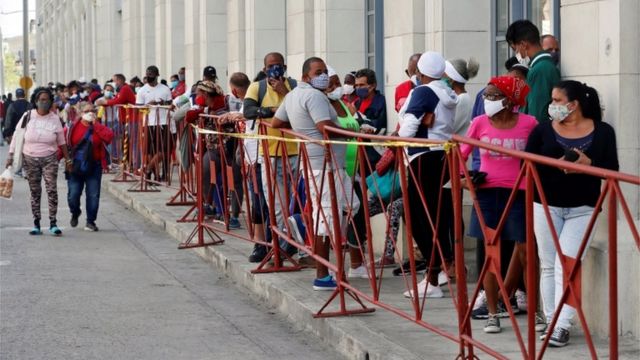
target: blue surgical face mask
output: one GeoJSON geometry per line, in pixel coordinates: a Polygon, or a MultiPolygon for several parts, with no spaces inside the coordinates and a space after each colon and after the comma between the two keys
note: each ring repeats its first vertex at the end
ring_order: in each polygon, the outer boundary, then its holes
{"type": "Polygon", "coordinates": [[[310,81],[310,85],[316,89],[323,91],[326,90],[326,89],[329,85],[330,80],[328,74],[324,73],[318,76],[311,79],[310,81]]]}
{"type": "Polygon", "coordinates": [[[366,87],[360,87],[356,89],[355,92],[358,97],[363,99],[367,97],[369,93],[369,89],[366,87]]]}
{"type": "Polygon", "coordinates": [[[177,87],[179,83],[179,81],[177,80],[175,80],[171,82],[171,84],[170,88],[173,89],[177,87]]]}

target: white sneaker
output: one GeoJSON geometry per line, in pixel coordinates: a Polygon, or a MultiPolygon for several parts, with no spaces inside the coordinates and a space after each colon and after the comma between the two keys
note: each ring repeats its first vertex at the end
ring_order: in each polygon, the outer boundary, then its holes
{"type": "Polygon", "coordinates": [[[369,279],[369,275],[366,267],[363,264],[358,267],[354,269],[352,268],[349,269],[347,277],[348,278],[350,279],[357,278],[369,279]]]}
{"type": "MultiPolygon", "coordinates": [[[[421,282],[417,284],[418,294],[418,298],[422,298],[426,295],[427,298],[441,298],[445,296],[439,286],[435,286],[429,283],[425,277],[421,282]]],[[[413,290],[408,290],[403,293],[404,297],[408,298],[412,298],[413,290]]]]}
{"type": "Polygon", "coordinates": [[[480,290],[476,299],[473,305],[473,306],[472,310],[476,310],[486,304],[486,295],[484,290],[480,290]]]}
{"type": "Polygon", "coordinates": [[[526,312],[527,310],[527,297],[525,292],[518,289],[515,293],[516,300],[518,309],[522,312],[526,312]]]}
{"type": "Polygon", "coordinates": [[[438,285],[441,286],[448,284],[449,280],[448,274],[444,271],[441,271],[438,275],[438,285]]]}

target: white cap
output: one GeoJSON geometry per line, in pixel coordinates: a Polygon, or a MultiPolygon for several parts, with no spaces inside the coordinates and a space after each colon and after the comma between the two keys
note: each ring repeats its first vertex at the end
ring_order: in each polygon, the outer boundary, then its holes
{"type": "Polygon", "coordinates": [[[440,53],[430,51],[422,54],[418,62],[417,66],[420,73],[431,78],[436,79],[440,79],[444,73],[445,69],[445,60],[440,53]]]}
{"type": "Polygon", "coordinates": [[[456,82],[460,83],[465,84],[469,81],[459,74],[451,62],[447,61],[446,62],[445,73],[447,74],[449,78],[450,78],[456,82]]]}
{"type": "Polygon", "coordinates": [[[78,82],[82,83],[86,83],[86,81],[85,77],[80,77],[78,80],[78,82]]]}
{"type": "Polygon", "coordinates": [[[326,65],[328,71],[328,75],[329,77],[336,76],[337,76],[337,71],[336,73],[335,69],[328,65],[326,65]]]}

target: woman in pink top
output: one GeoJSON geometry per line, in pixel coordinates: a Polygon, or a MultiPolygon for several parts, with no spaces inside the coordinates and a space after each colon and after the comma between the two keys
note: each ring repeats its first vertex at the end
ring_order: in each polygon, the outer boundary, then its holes
{"type": "MultiPolygon", "coordinates": [[[[66,145],[62,124],[59,117],[51,111],[53,95],[49,89],[42,87],[36,89],[32,98],[32,103],[37,109],[27,111],[16,127],[22,127],[24,121],[26,128],[22,151],[24,172],[29,185],[31,196],[31,207],[34,220],[34,228],[28,233],[33,236],[42,234],[40,227],[41,211],[40,206],[42,189],[41,182],[44,177],[48,200],[50,226],[49,230],[52,235],[59,236],[63,233],[57,226],[57,218],[56,220],[58,201],[57,187],[58,161],[57,153],[59,145],[66,145]]],[[[15,136],[11,143],[7,167],[12,164],[15,151],[15,136]]],[[[66,146],[61,146],[66,163],[67,170],[70,170],[71,162],[66,146]]]]}
{"type": "MultiPolygon", "coordinates": [[[[483,95],[486,115],[475,117],[466,136],[508,149],[524,150],[529,135],[538,123],[533,116],[514,112],[514,106],[524,106],[529,88],[523,80],[509,76],[499,76],[491,79],[483,95]]],[[[486,173],[485,181],[479,185],[476,193],[479,206],[486,226],[495,229],[506,206],[521,167],[520,160],[497,152],[480,149],[481,163],[480,172],[486,173]]],[[[508,294],[515,292],[525,270],[525,233],[524,180],[520,185],[515,201],[507,217],[505,225],[500,235],[500,241],[512,241],[516,243],[505,280],[505,286],[508,294]]],[[[498,315],[498,286],[495,274],[488,272],[483,280],[489,314],[484,331],[488,333],[497,333],[501,331],[498,315]]],[[[479,239],[485,239],[474,207],[472,211],[469,234],[479,239]]],[[[461,150],[465,160],[474,147],[463,144],[461,150]]]]}

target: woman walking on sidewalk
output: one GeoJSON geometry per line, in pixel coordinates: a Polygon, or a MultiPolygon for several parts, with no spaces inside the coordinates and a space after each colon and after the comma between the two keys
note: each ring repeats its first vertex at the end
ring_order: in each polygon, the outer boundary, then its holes
{"type": "Polygon", "coordinates": [[[86,205],[86,223],[85,230],[95,232],[98,228],[95,223],[99,206],[103,159],[106,157],[105,145],[110,144],[113,138],[113,131],[109,128],[96,121],[96,110],[93,104],[87,103],[81,106],[81,118],[75,121],[67,133],[67,139],[73,160],[73,168],[67,173],[68,189],[68,203],[71,213],[70,225],[75,228],[78,224],[78,219],[81,213],[80,204],[80,198],[85,187],[86,205]]]}
{"type": "Polygon", "coordinates": [[[42,235],[40,224],[41,212],[42,177],[44,179],[48,200],[50,226],[49,230],[52,235],[59,236],[63,233],[57,226],[57,219],[58,195],[57,191],[58,159],[58,146],[62,146],[62,152],[66,161],[67,170],[71,165],[71,161],[65,145],[64,131],[60,118],[54,113],[50,111],[52,106],[53,94],[49,89],[41,87],[35,90],[32,98],[32,102],[36,110],[31,110],[25,113],[16,127],[25,127],[23,149],[16,149],[16,139],[12,137],[7,164],[7,168],[13,164],[15,151],[22,151],[24,172],[29,186],[31,198],[31,207],[34,220],[34,227],[30,230],[29,235],[42,235]]]}

